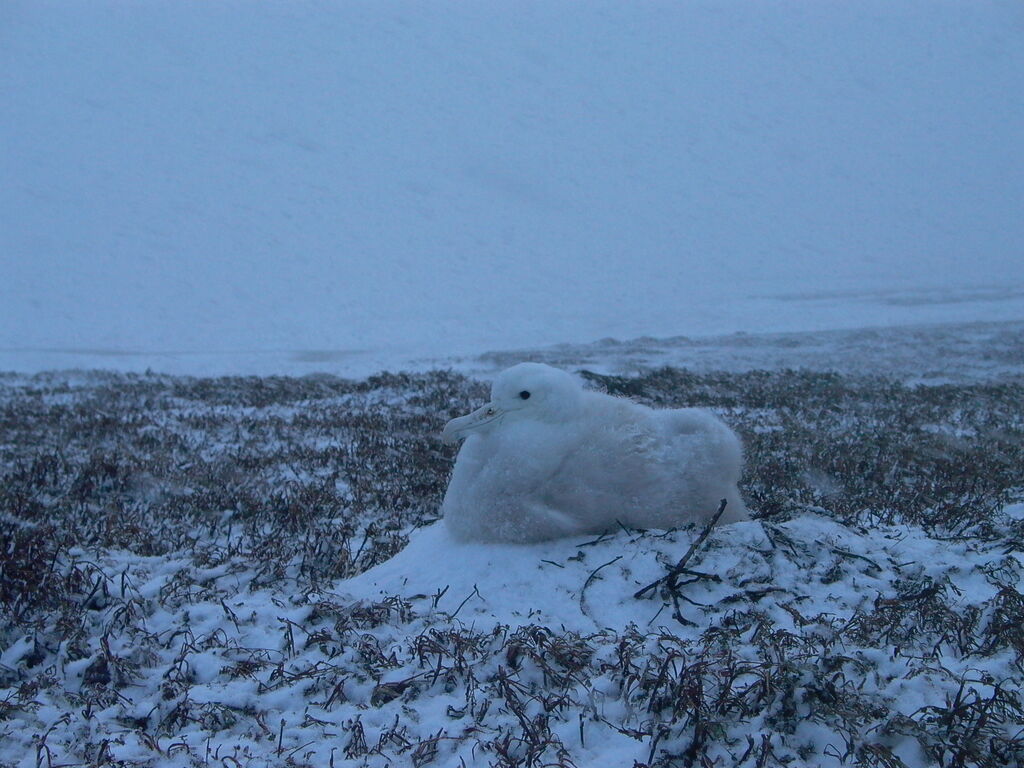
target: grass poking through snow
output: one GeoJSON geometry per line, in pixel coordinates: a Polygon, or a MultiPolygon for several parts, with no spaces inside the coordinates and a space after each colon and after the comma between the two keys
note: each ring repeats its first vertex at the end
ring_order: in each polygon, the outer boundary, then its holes
{"type": "MultiPolygon", "coordinates": [[[[1016,384],[907,387],[888,379],[798,372],[701,375],[666,368],[635,379],[586,375],[593,386],[660,407],[696,405],[712,408],[743,435],[747,448],[746,497],[765,526],[766,544],[730,567],[722,582],[687,595],[686,624],[669,609],[654,623],[615,626],[476,624],[439,608],[441,595],[349,600],[343,582],[402,551],[413,528],[435,520],[455,452],[436,437],[445,421],[483,402],[487,387],[455,374],[382,375],[359,383],[329,377],[200,379],[103,374],[0,377],[0,765],[460,765],[590,766],[603,751],[639,766],[901,765],[912,757],[940,766],[1017,766],[1024,760],[1024,596],[1024,521],[1001,511],[1024,498],[1024,386],[1016,384]],[[794,539],[808,514],[831,520],[829,543],[794,539]],[[931,567],[898,562],[899,536],[936,555],[931,567]]],[[[653,533],[612,536],[579,571],[578,589],[625,546],[669,561],[687,542],[653,533]]],[[[729,553],[721,541],[692,567],[704,569],[729,553]]],[[[630,577],[618,562],[599,574],[604,583],[630,577]]],[[[565,558],[559,578],[577,578],[573,558],[565,558]]],[[[629,600],[639,584],[622,583],[629,600]]]]}

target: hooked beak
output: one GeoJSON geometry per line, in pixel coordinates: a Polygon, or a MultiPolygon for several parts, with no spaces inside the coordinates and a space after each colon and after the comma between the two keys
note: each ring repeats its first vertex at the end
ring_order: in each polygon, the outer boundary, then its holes
{"type": "Polygon", "coordinates": [[[447,443],[452,443],[500,419],[505,415],[505,411],[491,403],[489,403],[466,415],[452,420],[447,423],[441,435],[442,440],[447,443]]]}

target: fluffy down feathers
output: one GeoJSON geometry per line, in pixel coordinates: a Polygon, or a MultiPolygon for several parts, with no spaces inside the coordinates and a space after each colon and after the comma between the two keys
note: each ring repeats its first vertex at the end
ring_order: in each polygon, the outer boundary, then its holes
{"type": "Polygon", "coordinates": [[[545,365],[524,362],[505,371],[493,383],[491,402],[472,413],[448,423],[443,436],[448,440],[464,439],[442,507],[445,522],[455,539],[470,541],[528,542],[616,529],[619,524],[639,528],[670,528],[712,517],[723,497],[729,501],[722,523],[746,519],[747,513],[736,486],[742,470],[742,446],[736,434],[710,412],[700,409],[655,410],[624,399],[584,390],[570,374],[545,365]]]}

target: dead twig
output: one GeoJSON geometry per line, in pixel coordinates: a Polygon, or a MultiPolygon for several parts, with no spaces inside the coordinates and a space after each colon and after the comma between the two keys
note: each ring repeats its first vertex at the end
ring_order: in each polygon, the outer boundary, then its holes
{"type": "Polygon", "coordinates": [[[476,584],[474,584],[473,590],[460,604],[457,608],[454,613],[450,614],[449,619],[454,620],[455,618],[465,605],[474,595],[478,597],[482,597],[479,592],[476,584]]]}
{"type": "Polygon", "coordinates": [[[872,559],[860,554],[846,551],[837,547],[832,547],[831,552],[840,556],[852,559],[858,559],[866,562],[877,572],[881,572],[882,568],[872,559]]]}
{"type": "Polygon", "coordinates": [[[579,599],[581,610],[584,614],[593,618],[587,610],[585,602],[585,592],[588,587],[596,577],[599,571],[608,566],[613,564],[622,558],[621,555],[599,566],[590,573],[581,590],[579,599]]]}
{"type": "Polygon", "coordinates": [[[726,509],[727,499],[722,499],[717,511],[678,563],[666,575],[651,583],[634,593],[634,599],[643,599],[649,592],[653,592],[656,588],[663,584],[667,585],[670,590],[675,588],[677,579],[681,575],[693,575],[698,578],[705,578],[718,581],[718,577],[712,574],[700,574],[688,571],[686,565],[708,536],[726,509]]]}

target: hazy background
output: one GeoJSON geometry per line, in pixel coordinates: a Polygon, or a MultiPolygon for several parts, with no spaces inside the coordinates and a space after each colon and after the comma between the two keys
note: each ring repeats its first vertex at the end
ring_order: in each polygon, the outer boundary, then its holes
{"type": "Polygon", "coordinates": [[[79,366],[194,372],[291,372],[311,366],[346,374],[493,349],[618,338],[1024,319],[1024,6],[1018,2],[486,2],[257,2],[169,0],[146,2],[7,0],[0,5],[0,371],[79,366]]]}

